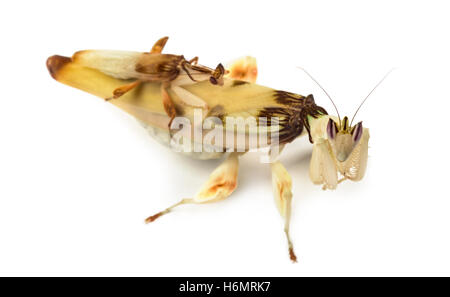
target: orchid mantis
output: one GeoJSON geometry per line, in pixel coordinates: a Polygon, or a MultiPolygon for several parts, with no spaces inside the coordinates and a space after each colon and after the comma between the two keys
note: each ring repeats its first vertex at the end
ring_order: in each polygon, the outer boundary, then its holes
{"type": "MultiPolygon", "coordinates": [[[[360,122],[352,126],[347,117],[342,118],[328,115],[327,111],[316,104],[313,95],[304,96],[255,84],[257,72],[255,59],[250,57],[240,59],[226,69],[220,65],[214,70],[197,64],[198,59],[186,60],[181,56],[167,55],[163,58],[160,54],[168,38],[163,38],[156,43],[150,53],[87,50],[78,52],[72,57],[52,56],[47,61],[48,70],[55,80],[103,98],[113,98],[107,102],[115,105],[136,118],[159,142],[173,148],[173,131],[180,132],[180,125],[176,126],[176,120],[180,116],[189,123],[193,122],[199,108],[202,113],[199,124],[194,125],[184,132],[200,129],[203,134],[199,139],[188,135],[187,142],[201,145],[202,151],[182,150],[183,154],[200,159],[225,158],[223,162],[210,176],[198,193],[188,198],[184,198],[174,205],[147,218],[146,223],[152,222],[181,205],[189,203],[201,204],[219,201],[228,198],[238,185],[239,158],[250,150],[266,147],[279,152],[296,138],[307,135],[313,147],[309,173],[312,182],[326,189],[336,189],[337,185],[344,180],[359,181],[364,177],[368,155],[369,130],[360,122]],[[235,127],[227,125],[240,118],[251,119],[256,126],[235,127]],[[241,137],[246,141],[239,148],[235,142],[231,143],[225,135],[232,135],[233,140],[241,137]],[[222,132],[221,137],[215,137],[213,142],[209,143],[211,131],[222,132]],[[259,141],[262,134],[268,135],[268,141],[259,141]],[[214,124],[206,126],[207,119],[215,119],[214,124]],[[214,150],[204,150],[208,146],[214,150]]],[[[284,221],[290,259],[294,262],[298,259],[295,254],[289,226],[291,212],[292,190],[292,179],[283,164],[275,157],[270,166],[275,202],[284,221]]]]}

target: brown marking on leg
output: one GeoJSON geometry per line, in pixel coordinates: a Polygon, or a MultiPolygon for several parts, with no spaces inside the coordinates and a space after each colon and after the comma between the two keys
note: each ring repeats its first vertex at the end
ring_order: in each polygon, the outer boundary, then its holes
{"type": "Polygon", "coordinates": [[[145,221],[146,224],[150,223],[154,221],[163,215],[168,213],[172,211],[172,209],[182,204],[191,203],[194,201],[191,199],[182,199],[181,201],[173,205],[158,213],[147,218],[145,221]]]}
{"type": "Polygon", "coordinates": [[[278,161],[271,164],[272,174],[272,180],[274,191],[275,197],[275,201],[281,215],[284,219],[285,223],[284,230],[288,244],[289,256],[292,262],[297,262],[297,258],[295,254],[292,242],[290,236],[289,231],[290,219],[291,215],[292,187],[292,180],[289,174],[283,165],[278,161]]]}
{"type": "Polygon", "coordinates": [[[225,181],[221,178],[214,181],[212,181],[212,185],[208,188],[203,191],[201,195],[208,196],[213,196],[217,194],[218,192],[231,193],[236,189],[237,185],[237,180],[225,181]]]}
{"type": "Polygon", "coordinates": [[[170,121],[168,126],[170,131],[170,127],[174,118],[175,118],[177,114],[175,106],[171,98],[166,89],[169,85],[168,83],[162,83],[161,86],[161,92],[164,109],[166,113],[170,118],[170,121]]]}
{"type": "Polygon", "coordinates": [[[122,86],[117,88],[113,91],[113,97],[106,98],[105,100],[108,101],[112,99],[116,99],[122,96],[133,89],[140,85],[142,81],[138,80],[136,81],[122,86]]]}
{"type": "Polygon", "coordinates": [[[153,46],[150,52],[151,54],[156,53],[161,53],[169,37],[164,37],[160,39],[153,45],[153,46]]]}
{"type": "Polygon", "coordinates": [[[172,211],[172,209],[182,204],[193,203],[199,204],[218,201],[227,198],[233,192],[237,185],[238,167],[239,163],[238,158],[241,153],[232,152],[222,164],[213,171],[208,180],[202,187],[198,193],[192,198],[186,198],[164,210],[149,217],[145,220],[146,223],[150,223],[162,216],[172,211]]]}
{"type": "Polygon", "coordinates": [[[216,168],[210,176],[207,182],[203,185],[201,189],[194,198],[194,201],[198,203],[203,203],[222,200],[228,197],[235,190],[237,186],[238,168],[239,165],[238,158],[241,153],[233,152],[228,157],[220,166],[216,168]]]}
{"type": "Polygon", "coordinates": [[[298,262],[297,261],[297,258],[295,253],[294,251],[293,244],[290,237],[289,232],[289,221],[286,221],[285,226],[285,232],[287,239],[288,243],[288,247],[290,260],[294,263],[298,262]]]}
{"type": "Polygon", "coordinates": [[[165,214],[164,212],[160,212],[156,214],[149,217],[144,221],[147,223],[149,223],[154,221],[161,216],[165,214]]]}
{"type": "Polygon", "coordinates": [[[290,247],[289,249],[289,253],[291,261],[295,263],[297,262],[297,258],[294,252],[293,247],[290,247]]]}

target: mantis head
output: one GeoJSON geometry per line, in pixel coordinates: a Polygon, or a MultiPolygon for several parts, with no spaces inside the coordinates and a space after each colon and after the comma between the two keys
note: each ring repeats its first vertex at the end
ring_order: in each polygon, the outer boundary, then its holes
{"type": "Polygon", "coordinates": [[[367,164],[368,154],[369,129],[363,127],[362,121],[352,126],[353,120],[363,104],[372,93],[389,74],[392,70],[387,73],[379,83],[375,86],[358,107],[350,123],[347,116],[341,120],[336,106],[331,98],[322,86],[305,70],[301,68],[324,92],[331,101],[337,112],[338,118],[328,116],[324,116],[320,119],[311,119],[311,136],[314,141],[312,156],[310,166],[310,177],[314,184],[322,184],[324,189],[335,189],[341,181],[345,180],[360,181],[364,176],[367,164]],[[337,179],[339,174],[342,179],[337,179]]]}
{"type": "Polygon", "coordinates": [[[310,177],[313,183],[323,185],[323,189],[335,189],[341,181],[345,180],[360,181],[364,176],[367,164],[368,152],[369,129],[363,127],[362,121],[353,126],[349,125],[348,118],[344,117],[341,121],[333,117],[325,116],[323,118],[312,121],[311,130],[314,142],[312,156],[310,166],[310,177]]]}
{"type": "Polygon", "coordinates": [[[358,123],[351,128],[349,124],[348,117],[344,117],[342,121],[338,125],[334,120],[330,118],[328,122],[326,130],[328,139],[332,152],[337,160],[337,161],[341,162],[345,162],[353,151],[361,139],[363,134],[363,129],[362,122],[358,123]]]}

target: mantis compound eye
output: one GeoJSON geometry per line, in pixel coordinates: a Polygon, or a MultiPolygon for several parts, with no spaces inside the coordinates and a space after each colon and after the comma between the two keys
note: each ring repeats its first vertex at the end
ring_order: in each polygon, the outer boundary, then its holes
{"type": "Polygon", "coordinates": [[[363,129],[362,122],[360,122],[355,126],[354,126],[351,132],[352,134],[352,138],[355,146],[358,143],[361,138],[363,133],[363,129]]]}
{"type": "Polygon", "coordinates": [[[331,119],[329,119],[329,121],[327,125],[327,134],[329,139],[334,140],[336,137],[337,132],[338,134],[338,129],[336,123],[331,119]]]}
{"type": "Polygon", "coordinates": [[[218,64],[218,65],[212,74],[209,80],[214,85],[218,85],[222,86],[223,84],[223,77],[226,71],[222,64],[218,64]]]}
{"type": "Polygon", "coordinates": [[[220,62],[216,68],[215,73],[215,74],[218,78],[219,77],[225,74],[225,69],[224,67],[220,62]]]}
{"type": "Polygon", "coordinates": [[[211,84],[216,85],[218,84],[217,79],[215,77],[211,76],[209,80],[210,80],[211,84]]]}

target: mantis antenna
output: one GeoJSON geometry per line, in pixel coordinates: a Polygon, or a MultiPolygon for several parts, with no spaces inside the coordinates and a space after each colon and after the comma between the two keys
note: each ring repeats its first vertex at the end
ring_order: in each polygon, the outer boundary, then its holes
{"type": "Polygon", "coordinates": [[[337,113],[339,119],[339,123],[341,123],[341,120],[339,112],[336,105],[335,104],[331,97],[326,91],[318,82],[312,75],[308,73],[305,69],[301,67],[296,67],[298,68],[305,72],[322,90],[330,100],[332,103],[337,113]]]}
{"type": "Polygon", "coordinates": [[[361,103],[357,109],[350,123],[350,128],[351,126],[353,121],[356,115],[362,106],[369,97],[374,91],[387,77],[395,68],[390,69],[388,72],[375,86],[369,93],[361,103]]]}

